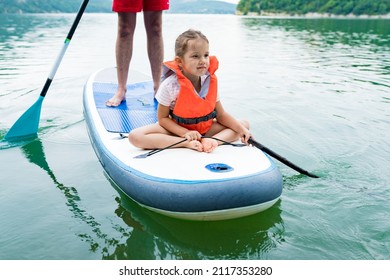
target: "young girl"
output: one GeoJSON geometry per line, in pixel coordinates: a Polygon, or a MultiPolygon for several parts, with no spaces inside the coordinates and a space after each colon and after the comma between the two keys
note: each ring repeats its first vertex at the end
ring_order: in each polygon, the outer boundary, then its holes
{"type": "Polygon", "coordinates": [[[238,121],[224,110],[217,91],[217,79],[214,73],[218,67],[218,60],[214,57],[209,55],[209,41],[201,32],[190,29],[181,34],[175,41],[175,57],[174,61],[165,62],[163,72],[165,73],[164,78],[155,96],[158,102],[157,113],[158,123],[153,124],[135,129],[129,134],[129,140],[134,146],[145,149],[154,149],[163,148],[176,143],[184,138],[188,140],[173,147],[186,147],[202,152],[212,152],[221,142],[207,137],[213,137],[224,141],[231,142],[241,138],[242,143],[247,143],[251,136],[248,121],[238,121]]]}

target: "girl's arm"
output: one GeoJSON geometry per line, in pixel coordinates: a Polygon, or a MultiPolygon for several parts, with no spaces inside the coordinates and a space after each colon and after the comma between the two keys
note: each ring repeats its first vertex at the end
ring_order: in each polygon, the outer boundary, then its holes
{"type": "Polygon", "coordinates": [[[221,102],[219,100],[216,104],[217,117],[216,118],[219,123],[231,129],[240,135],[241,141],[244,143],[248,143],[248,141],[251,136],[251,134],[247,128],[227,112],[224,109],[221,102]]]}
{"type": "Polygon", "coordinates": [[[197,131],[191,131],[179,125],[170,118],[169,115],[170,108],[167,106],[163,106],[165,105],[158,104],[157,115],[158,121],[161,127],[165,128],[167,130],[173,134],[187,139],[190,141],[193,140],[197,140],[201,139],[201,134],[197,131]]]}

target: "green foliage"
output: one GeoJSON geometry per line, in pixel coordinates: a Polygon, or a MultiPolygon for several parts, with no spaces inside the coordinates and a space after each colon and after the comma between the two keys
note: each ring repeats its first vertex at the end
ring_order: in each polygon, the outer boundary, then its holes
{"type": "MultiPolygon", "coordinates": [[[[83,0],[21,0],[0,0],[0,13],[44,13],[48,12],[61,13],[72,13],[77,12],[83,0]]],[[[111,11],[112,4],[112,0],[90,0],[87,7],[86,12],[107,12],[111,11]]]]}
{"type": "Polygon", "coordinates": [[[251,13],[260,14],[261,12],[280,13],[295,14],[318,13],[326,13],[338,15],[347,15],[351,14],[358,15],[382,15],[390,13],[390,0],[294,0],[240,0],[237,6],[237,11],[245,15],[251,13]]]}
{"type": "MultiPolygon", "coordinates": [[[[83,0],[0,0],[0,13],[45,13],[49,12],[68,13],[76,12],[81,4],[83,0]]],[[[234,14],[235,12],[236,5],[230,3],[212,0],[170,0],[170,9],[166,12],[173,13],[202,13],[225,14],[234,14]]],[[[111,12],[112,4],[112,0],[90,0],[87,7],[86,12],[111,12]]]]}

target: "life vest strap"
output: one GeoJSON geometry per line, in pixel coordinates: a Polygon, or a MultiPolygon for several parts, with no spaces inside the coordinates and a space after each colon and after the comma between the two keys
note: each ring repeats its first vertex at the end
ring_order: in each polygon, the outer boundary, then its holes
{"type": "Polygon", "coordinates": [[[170,114],[173,120],[180,124],[184,124],[189,125],[196,124],[207,121],[211,119],[214,119],[217,115],[217,113],[215,109],[213,111],[208,114],[204,116],[193,118],[186,118],[180,117],[174,114],[172,109],[171,111],[170,109],[170,114]]]}

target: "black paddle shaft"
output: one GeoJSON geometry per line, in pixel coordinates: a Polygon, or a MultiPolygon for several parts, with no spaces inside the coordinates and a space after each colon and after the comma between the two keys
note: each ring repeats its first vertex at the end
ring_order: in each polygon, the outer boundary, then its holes
{"type": "Polygon", "coordinates": [[[88,4],[89,0],[84,0],[80,7],[76,17],[67,36],[66,40],[71,40],[74,33],[86,8],[88,4]]]}
{"type": "Polygon", "coordinates": [[[300,173],[313,178],[319,178],[317,175],[309,173],[309,172],[297,166],[285,158],[281,156],[275,152],[264,146],[251,138],[248,141],[249,144],[251,144],[264,152],[278,160],[284,164],[297,171],[300,173]]]}
{"type": "Polygon", "coordinates": [[[66,50],[66,49],[70,42],[77,27],[86,8],[88,4],[89,0],[84,0],[80,7],[75,19],[64,42],[64,46],[55,64],[44,85],[40,94],[40,96],[45,97],[51,84],[55,74],[58,68],[62,58],[66,50]]]}

